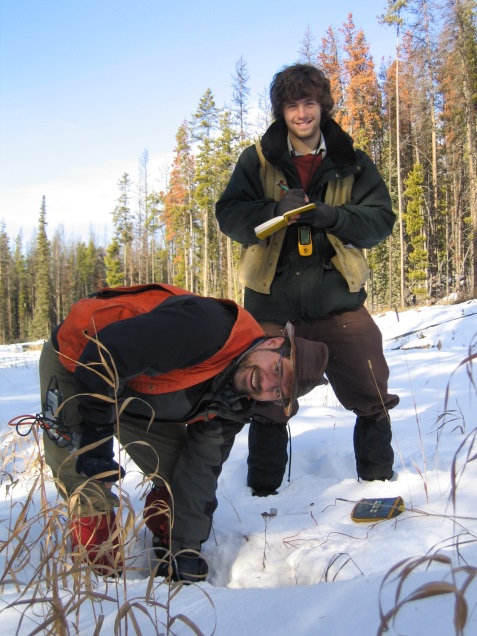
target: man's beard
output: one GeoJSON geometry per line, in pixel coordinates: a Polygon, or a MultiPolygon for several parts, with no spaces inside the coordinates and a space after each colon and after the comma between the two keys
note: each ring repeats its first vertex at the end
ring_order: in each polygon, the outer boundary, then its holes
{"type": "Polygon", "coordinates": [[[250,390],[251,389],[249,381],[250,376],[253,372],[256,366],[248,364],[247,360],[242,360],[239,364],[233,378],[232,383],[236,391],[242,394],[252,397],[250,390]]]}

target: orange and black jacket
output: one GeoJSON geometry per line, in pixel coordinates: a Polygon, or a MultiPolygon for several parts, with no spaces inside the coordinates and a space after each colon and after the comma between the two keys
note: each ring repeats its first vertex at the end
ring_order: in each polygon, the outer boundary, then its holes
{"type": "MultiPolygon", "coordinates": [[[[114,424],[116,409],[112,405],[89,394],[116,396],[120,405],[127,397],[136,396],[141,400],[131,400],[126,407],[127,414],[150,420],[150,404],[156,413],[152,426],[160,426],[161,421],[172,423],[188,423],[186,439],[175,469],[172,487],[175,504],[175,517],[173,537],[183,547],[198,549],[209,536],[213,513],[217,505],[216,494],[217,481],[223,464],[229,455],[236,435],[250,419],[254,401],[233,391],[231,380],[240,357],[266,335],[249,313],[233,302],[186,294],[171,296],[144,313],[112,322],[93,334],[93,340],[87,340],[76,364],[71,366],[79,402],[79,408],[84,426],[100,428],[114,424]],[[114,391],[95,369],[107,374],[102,356],[109,367],[113,360],[119,383],[114,391]]],[[[82,326],[68,316],[52,335],[52,341],[61,357],[70,357],[68,344],[76,328],[78,339],[82,336],[82,326]]]]}
{"type": "Polygon", "coordinates": [[[115,304],[106,303],[102,294],[78,302],[52,335],[52,341],[64,366],[73,373],[83,422],[98,427],[115,424],[116,406],[87,394],[116,397],[119,404],[129,397],[141,397],[128,403],[127,412],[150,418],[151,406],[158,421],[189,423],[199,419],[208,419],[218,413],[226,417],[247,421],[250,401],[229,392],[230,378],[234,371],[234,362],[259,339],[264,337],[263,330],[247,311],[232,301],[197,296],[165,284],[103,290],[106,295],[110,294],[115,304]],[[118,384],[114,389],[107,380],[115,368],[118,384]],[[222,400],[224,392],[231,400],[229,405],[222,400]]]}

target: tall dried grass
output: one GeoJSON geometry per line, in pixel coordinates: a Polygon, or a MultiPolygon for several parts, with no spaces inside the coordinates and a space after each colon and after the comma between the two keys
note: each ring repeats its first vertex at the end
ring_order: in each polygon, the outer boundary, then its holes
{"type": "MultiPolygon", "coordinates": [[[[470,613],[475,607],[471,596],[475,597],[475,580],[477,576],[477,564],[467,563],[462,551],[463,546],[475,546],[477,539],[475,524],[477,516],[466,517],[458,514],[459,485],[465,473],[471,469],[477,459],[477,426],[463,438],[454,455],[450,471],[450,489],[448,497],[449,513],[439,516],[450,521],[454,527],[454,534],[434,547],[431,554],[403,560],[395,564],[386,574],[381,584],[379,602],[380,624],[376,636],[383,636],[393,624],[398,634],[397,620],[406,607],[435,597],[449,598],[453,601],[452,622],[455,636],[464,636],[465,630],[470,613]],[[435,579],[414,587],[415,575],[427,571],[435,572],[435,579]],[[390,589],[394,590],[391,606],[385,610],[385,598],[390,589]],[[473,594],[469,594],[474,583],[473,594]]],[[[437,419],[436,426],[438,444],[445,428],[465,434],[466,426],[463,416],[460,417],[461,423],[455,424],[459,417],[454,410],[449,409],[449,403],[452,393],[452,381],[457,370],[464,366],[469,383],[470,398],[476,399],[477,389],[473,368],[474,362],[477,358],[476,347],[477,341],[475,336],[469,346],[468,353],[451,375],[446,387],[444,411],[437,419]]],[[[412,513],[424,515],[429,514],[424,511],[413,509],[412,513]]]]}
{"type": "MultiPolygon", "coordinates": [[[[10,500],[10,515],[0,520],[1,536],[0,594],[15,590],[15,601],[0,608],[0,620],[3,611],[14,609],[18,614],[17,634],[32,636],[36,634],[61,636],[89,633],[96,635],[112,632],[105,630],[105,616],[115,615],[114,634],[174,634],[179,624],[186,627],[190,633],[202,636],[200,628],[185,615],[173,612],[173,601],[183,588],[183,583],[171,582],[155,575],[160,563],[153,552],[151,536],[145,540],[146,531],[143,511],[137,515],[121,482],[116,485],[120,504],[117,510],[117,529],[101,547],[98,556],[113,552],[113,543],[118,545],[117,557],[109,568],[103,568],[103,575],[98,575],[90,565],[86,549],[82,545],[71,551],[71,523],[78,497],[86,497],[84,485],[63,500],[58,500],[53,478],[44,460],[42,438],[38,428],[32,427],[34,442],[10,432],[1,439],[2,460],[0,479],[10,500]],[[138,597],[129,591],[129,579],[147,578],[144,595],[138,597]],[[148,626],[143,632],[144,616],[148,626]],[[138,554],[138,546],[144,547],[138,554]]],[[[103,369],[91,368],[92,372],[100,374],[114,390],[120,385],[114,363],[96,340],[101,353],[103,369]]],[[[152,484],[153,474],[141,479],[139,498],[143,499],[152,484]]],[[[172,505],[149,512],[169,515],[173,525],[172,505]]],[[[213,602],[205,590],[197,586],[213,612],[213,602]]],[[[118,423],[125,406],[116,403],[118,423]]],[[[171,550],[165,558],[170,562],[172,555],[171,550]]],[[[111,397],[95,396],[110,401],[111,397]]]]}

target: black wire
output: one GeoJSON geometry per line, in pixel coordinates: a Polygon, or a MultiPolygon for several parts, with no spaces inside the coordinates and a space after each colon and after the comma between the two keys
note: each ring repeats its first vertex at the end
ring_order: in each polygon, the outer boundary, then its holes
{"type": "MultiPolygon", "coordinates": [[[[22,433],[19,428],[20,426],[24,426],[23,422],[28,421],[32,418],[28,417],[25,417],[18,422],[17,423],[15,427],[17,434],[23,437],[24,437],[28,436],[31,432],[32,430],[32,426],[30,425],[27,432],[26,433],[22,433]]],[[[35,420],[36,422],[36,417],[35,420]]]]}

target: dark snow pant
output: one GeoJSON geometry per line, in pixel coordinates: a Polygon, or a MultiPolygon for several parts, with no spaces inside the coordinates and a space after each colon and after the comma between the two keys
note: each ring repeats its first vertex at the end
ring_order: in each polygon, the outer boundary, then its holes
{"type": "MultiPolygon", "coordinates": [[[[388,411],[399,403],[399,396],[388,393],[389,368],[384,357],[381,332],[364,306],[355,310],[317,320],[294,322],[296,336],[325,343],[329,350],[329,359],[326,374],[337,398],[346,409],[354,412],[357,416],[353,440],[358,478],[366,480],[391,479],[394,454],[391,444],[392,436],[388,411]]],[[[275,409],[267,413],[267,406],[261,404],[250,425],[249,436],[248,485],[258,494],[271,494],[281,485],[288,461],[286,423],[275,409]]],[[[282,335],[283,325],[261,322],[262,326],[270,336],[282,335]]]]}
{"type": "Polygon", "coordinates": [[[251,487],[254,495],[259,496],[267,496],[275,493],[282,482],[288,459],[287,447],[288,439],[287,422],[277,422],[266,416],[256,413],[250,424],[248,441],[249,447],[247,485],[251,487]]]}

